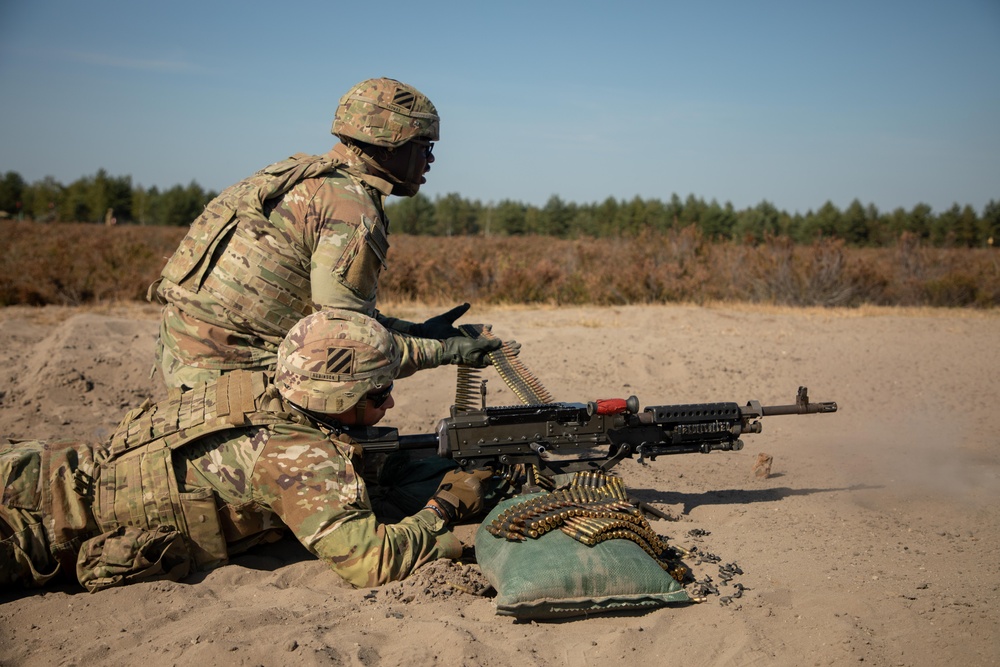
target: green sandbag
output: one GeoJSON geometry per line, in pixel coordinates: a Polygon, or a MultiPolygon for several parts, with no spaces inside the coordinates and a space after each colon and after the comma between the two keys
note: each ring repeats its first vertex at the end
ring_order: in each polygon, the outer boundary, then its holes
{"type": "Polygon", "coordinates": [[[498,593],[496,600],[497,613],[524,619],[551,619],[613,612],[645,610],[692,601],[683,587],[637,544],[625,539],[612,539],[589,547],[556,529],[538,538],[519,542],[493,536],[485,527],[504,509],[534,496],[526,495],[501,502],[482,523],[475,536],[476,558],[483,572],[498,593]]]}

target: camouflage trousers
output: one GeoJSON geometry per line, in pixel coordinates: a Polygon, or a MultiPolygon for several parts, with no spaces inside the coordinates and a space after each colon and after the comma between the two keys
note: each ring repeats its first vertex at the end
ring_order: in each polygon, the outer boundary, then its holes
{"type": "Polygon", "coordinates": [[[44,446],[33,443],[23,443],[16,446],[0,445],[0,480],[3,484],[3,496],[0,508],[0,590],[16,586],[42,586],[59,573],[59,563],[49,549],[49,540],[43,520],[41,465],[41,452],[44,446]]]}
{"type": "Polygon", "coordinates": [[[0,550],[0,590],[23,586],[42,586],[58,573],[58,565],[48,551],[44,528],[40,518],[40,513],[2,506],[0,510],[0,550]]]}
{"type": "Polygon", "coordinates": [[[169,388],[175,388],[189,389],[199,384],[207,383],[217,380],[222,374],[221,370],[199,368],[187,365],[182,362],[168,349],[163,346],[162,341],[157,341],[157,362],[153,372],[159,370],[163,376],[164,384],[169,388]]]}
{"type": "Polygon", "coordinates": [[[237,369],[257,371],[273,369],[276,363],[276,353],[277,345],[251,335],[200,320],[171,304],[163,307],[161,324],[155,352],[156,367],[162,374],[165,385],[169,388],[179,387],[189,389],[199,384],[216,381],[223,373],[237,369]]]}
{"type": "Polygon", "coordinates": [[[189,573],[192,559],[181,534],[175,529],[163,527],[150,530],[132,526],[120,526],[102,534],[96,523],[89,494],[83,491],[94,478],[85,472],[94,473],[92,450],[87,444],[74,441],[26,441],[0,444],[0,481],[4,485],[0,505],[0,590],[41,587],[54,580],[77,581],[91,591],[132,582],[165,578],[176,580],[189,573]]]}

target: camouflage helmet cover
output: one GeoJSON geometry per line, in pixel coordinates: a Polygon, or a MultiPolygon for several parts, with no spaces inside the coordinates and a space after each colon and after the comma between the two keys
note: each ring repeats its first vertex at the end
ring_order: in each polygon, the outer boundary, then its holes
{"type": "Polygon", "coordinates": [[[386,387],[393,382],[400,364],[401,354],[391,334],[374,319],[359,313],[337,309],[329,309],[317,312],[303,318],[292,327],[279,346],[275,384],[284,398],[305,409],[328,414],[339,414],[352,408],[372,390],[386,387]]]}
{"type": "Polygon", "coordinates": [[[389,78],[367,79],[356,85],[341,98],[335,116],[331,132],[342,139],[352,139],[382,147],[396,148],[415,138],[438,142],[440,120],[435,107],[427,97],[411,86],[389,78]]]}

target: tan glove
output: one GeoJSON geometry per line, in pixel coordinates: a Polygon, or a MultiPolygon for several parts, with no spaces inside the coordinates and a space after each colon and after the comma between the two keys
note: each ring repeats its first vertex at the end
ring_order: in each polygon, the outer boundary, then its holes
{"type": "Polygon", "coordinates": [[[483,510],[484,494],[483,482],[493,476],[493,472],[489,470],[478,470],[467,472],[459,470],[453,470],[445,474],[435,494],[431,499],[447,514],[448,523],[455,523],[476,517],[483,510]]]}

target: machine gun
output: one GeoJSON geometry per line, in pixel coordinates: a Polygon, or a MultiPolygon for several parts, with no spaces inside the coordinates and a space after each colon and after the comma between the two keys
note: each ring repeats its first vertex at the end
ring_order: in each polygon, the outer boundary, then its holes
{"type": "Polygon", "coordinates": [[[752,399],[743,407],[734,402],[649,406],[640,412],[638,398],[601,400],[584,403],[552,403],[506,407],[486,407],[485,401],[479,409],[451,409],[451,416],[440,420],[435,434],[399,435],[395,428],[373,427],[350,432],[350,436],[367,452],[388,452],[434,448],[441,457],[453,459],[464,469],[524,465],[525,469],[546,477],[581,471],[607,471],[623,460],[635,456],[641,464],[660,456],[715,451],[737,451],[743,448],[742,435],[761,433],[760,418],[767,416],[830,413],[838,411],[836,402],[809,402],[807,387],[800,387],[794,405],[764,406],[752,399]]]}

